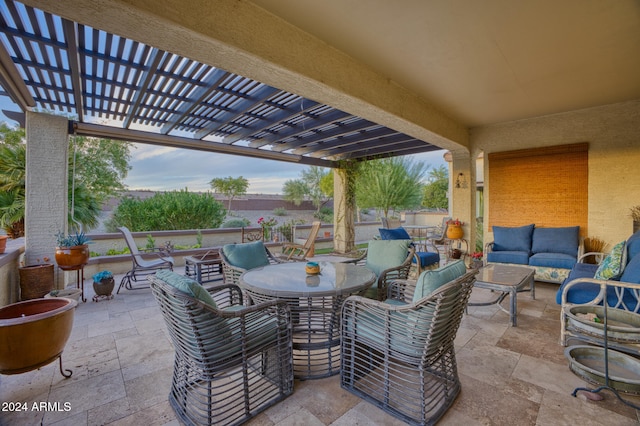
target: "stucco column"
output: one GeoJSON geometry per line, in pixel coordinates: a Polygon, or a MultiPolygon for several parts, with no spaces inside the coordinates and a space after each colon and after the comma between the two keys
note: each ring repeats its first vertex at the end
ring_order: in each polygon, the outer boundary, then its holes
{"type": "Polygon", "coordinates": [[[349,253],[355,249],[355,223],[354,219],[355,215],[355,177],[353,171],[348,168],[338,168],[334,170],[334,250],[339,253],[349,253]]]}
{"type": "Polygon", "coordinates": [[[68,120],[63,117],[40,113],[26,112],[26,195],[25,218],[25,265],[43,262],[45,257],[49,258],[49,262],[54,263],[55,245],[55,234],[60,231],[65,233],[67,229],[68,165],[68,120]]]}
{"type": "Polygon", "coordinates": [[[449,211],[453,219],[457,218],[464,222],[464,238],[469,242],[469,252],[474,252],[476,233],[476,224],[475,203],[476,187],[475,158],[471,161],[471,155],[467,152],[452,152],[452,162],[450,180],[450,197],[449,202],[450,206],[449,211]]]}

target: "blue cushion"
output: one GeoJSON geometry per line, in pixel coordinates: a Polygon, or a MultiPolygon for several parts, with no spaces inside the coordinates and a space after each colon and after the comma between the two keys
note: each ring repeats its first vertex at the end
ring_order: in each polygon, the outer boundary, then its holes
{"type": "Polygon", "coordinates": [[[632,283],[640,283],[640,256],[636,255],[628,262],[621,277],[620,276],[620,281],[632,283]]]}
{"type": "Polygon", "coordinates": [[[508,263],[517,264],[528,265],[529,259],[529,253],[525,251],[504,251],[492,252],[494,251],[487,253],[487,262],[492,263],[508,263]]]}
{"type": "Polygon", "coordinates": [[[410,240],[412,239],[408,232],[402,227],[390,229],[382,228],[379,229],[380,236],[382,240],[410,240]]]}
{"type": "Polygon", "coordinates": [[[188,277],[176,273],[167,269],[156,271],[156,277],[157,277],[171,286],[190,296],[195,298],[215,308],[217,307],[215,302],[209,293],[202,285],[188,277]]]}
{"type": "Polygon", "coordinates": [[[530,224],[522,227],[509,227],[493,226],[493,232],[494,238],[493,251],[517,251],[530,253],[531,245],[532,232],[534,229],[534,224],[530,224]]]}
{"type": "Polygon", "coordinates": [[[568,282],[574,279],[581,278],[593,278],[598,268],[597,264],[580,263],[576,263],[571,270],[569,274],[563,283],[563,284],[568,282]]]}
{"type": "Polygon", "coordinates": [[[544,228],[535,228],[533,232],[531,251],[534,253],[563,253],[572,256],[577,256],[579,243],[579,225],[572,227],[544,228]]]}
{"type": "Polygon", "coordinates": [[[457,260],[435,270],[430,270],[422,272],[418,278],[413,298],[414,303],[423,298],[428,296],[443,285],[460,277],[466,273],[466,266],[462,260],[457,260]]]}
{"type": "Polygon", "coordinates": [[[408,250],[411,240],[373,240],[369,241],[368,246],[366,262],[365,266],[373,272],[378,277],[384,270],[400,266],[406,259],[408,254],[408,250]]]}
{"type": "MultiPolygon", "coordinates": [[[[590,302],[600,293],[600,286],[592,283],[585,282],[583,283],[578,283],[570,288],[567,295],[567,302],[575,304],[585,304],[590,302]]],[[[623,296],[623,303],[626,305],[627,309],[634,310],[637,303],[637,300],[630,289],[625,289],[625,292],[623,296]]],[[[609,306],[614,306],[618,299],[616,293],[616,289],[613,285],[607,287],[607,298],[609,306]]],[[[570,281],[566,280],[565,281],[556,293],[556,304],[562,304],[562,293],[565,287],[570,281]]]]}
{"type": "MultiPolygon", "coordinates": [[[[416,252],[416,256],[420,259],[420,267],[422,268],[430,265],[435,264],[440,262],[440,257],[438,253],[430,252],[416,252]]],[[[412,260],[412,263],[416,263],[415,256],[412,260]]]]}
{"type": "Polygon", "coordinates": [[[255,242],[239,244],[230,244],[224,245],[222,249],[229,262],[234,266],[248,270],[267,265],[270,263],[264,245],[262,241],[255,241],[255,242]]]}
{"type": "Polygon", "coordinates": [[[572,269],[576,261],[576,255],[572,256],[567,254],[559,253],[536,253],[529,258],[529,266],[535,266],[566,269],[572,269]]]}
{"type": "Polygon", "coordinates": [[[629,261],[633,258],[640,253],[640,231],[636,231],[626,242],[627,252],[627,261],[629,261]]]}

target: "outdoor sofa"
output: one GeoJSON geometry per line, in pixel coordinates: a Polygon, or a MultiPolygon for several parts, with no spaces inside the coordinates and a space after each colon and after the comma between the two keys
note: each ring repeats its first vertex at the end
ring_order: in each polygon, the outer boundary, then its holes
{"type": "Polygon", "coordinates": [[[576,263],[578,258],[583,254],[584,248],[579,235],[579,226],[561,227],[536,227],[533,223],[519,227],[505,227],[493,226],[494,241],[487,243],[485,249],[487,263],[497,263],[521,265],[525,265],[535,268],[535,280],[562,284],[576,263]]]}

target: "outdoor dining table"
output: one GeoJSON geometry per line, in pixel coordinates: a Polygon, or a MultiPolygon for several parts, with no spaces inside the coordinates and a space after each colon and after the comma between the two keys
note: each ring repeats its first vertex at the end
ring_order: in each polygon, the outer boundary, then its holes
{"type": "Polygon", "coordinates": [[[343,302],[349,296],[367,289],[377,278],[369,269],[351,264],[330,262],[320,262],[320,273],[316,275],[308,275],[305,270],[306,262],[289,262],[265,266],[247,271],[240,278],[239,284],[254,303],[277,299],[287,301],[291,309],[293,336],[293,353],[294,377],[301,380],[327,377],[340,372],[340,315],[343,302]]]}

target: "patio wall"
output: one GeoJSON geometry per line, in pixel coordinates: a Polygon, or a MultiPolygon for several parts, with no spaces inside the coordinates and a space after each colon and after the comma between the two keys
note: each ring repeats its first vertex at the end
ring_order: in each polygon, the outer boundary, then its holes
{"type": "MultiPolygon", "coordinates": [[[[487,217],[490,202],[491,168],[486,153],[585,142],[589,143],[588,202],[588,236],[601,238],[610,244],[609,248],[630,236],[633,228],[632,220],[629,216],[629,208],[640,203],[640,119],[640,100],[638,100],[537,118],[472,129],[471,136],[475,152],[484,151],[485,197],[485,207],[484,216],[487,217]]],[[[485,241],[491,241],[493,237],[487,225],[489,221],[485,220],[485,241]]]]}
{"type": "MultiPolygon", "coordinates": [[[[5,254],[0,255],[0,307],[19,301],[19,283],[18,270],[21,260],[21,255],[24,251],[24,238],[16,240],[9,240],[5,254]]],[[[217,229],[201,230],[202,236],[203,248],[198,249],[178,250],[172,253],[177,266],[184,266],[184,256],[203,254],[211,248],[218,247],[230,243],[237,243],[241,241],[241,228],[229,228],[227,229],[217,229]]],[[[84,270],[85,286],[91,285],[91,276],[97,272],[106,269],[116,274],[126,273],[131,267],[131,258],[130,254],[111,256],[92,256],[84,270]]],[[[176,245],[196,245],[197,230],[186,230],[182,231],[161,231],[133,233],[139,248],[147,244],[147,235],[151,234],[156,242],[156,246],[162,246],[167,240],[176,245]]],[[[90,248],[92,252],[103,253],[112,248],[118,250],[127,247],[121,233],[107,233],[105,234],[88,234],[92,241],[90,248]]],[[[356,224],[356,242],[368,241],[378,234],[379,222],[364,222],[356,224]]],[[[323,238],[324,231],[330,231],[333,236],[333,226],[329,224],[324,224],[321,229],[316,244],[316,248],[328,248],[333,247],[332,237],[323,238]]],[[[76,283],[76,271],[62,273],[56,280],[57,287],[62,288],[76,283]]],[[[296,228],[296,237],[305,239],[312,225],[301,225],[296,228]]],[[[268,245],[273,251],[278,252],[282,243],[269,243],[268,245]]]]}

